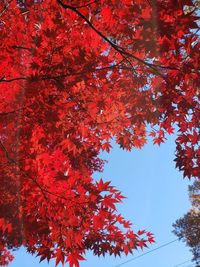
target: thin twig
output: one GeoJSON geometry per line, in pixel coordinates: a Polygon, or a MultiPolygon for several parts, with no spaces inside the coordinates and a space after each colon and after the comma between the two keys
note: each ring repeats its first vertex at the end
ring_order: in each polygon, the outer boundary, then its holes
{"type": "Polygon", "coordinates": [[[78,9],[87,7],[97,2],[97,0],[93,0],[95,1],[90,2],[87,4],[79,6],[74,7],[77,8],[78,8],[78,9]]]}
{"type": "Polygon", "coordinates": [[[55,80],[65,78],[71,76],[75,76],[97,72],[111,69],[116,68],[127,70],[135,70],[131,67],[127,67],[122,65],[119,65],[126,59],[124,59],[119,62],[119,63],[104,67],[100,68],[97,68],[93,70],[89,71],[82,71],[74,73],[63,74],[52,76],[51,74],[50,76],[46,75],[41,76],[37,76],[37,79],[33,79],[30,77],[19,77],[8,79],[7,79],[4,77],[3,76],[0,80],[0,84],[2,82],[8,83],[21,80],[33,81],[50,80],[55,80]]]}

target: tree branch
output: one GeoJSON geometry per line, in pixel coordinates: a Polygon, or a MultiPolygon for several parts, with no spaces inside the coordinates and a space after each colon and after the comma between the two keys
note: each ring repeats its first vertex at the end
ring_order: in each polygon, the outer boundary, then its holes
{"type": "Polygon", "coordinates": [[[35,78],[27,76],[28,77],[19,77],[8,79],[7,79],[4,77],[3,76],[0,80],[0,84],[2,82],[8,83],[16,81],[25,80],[30,81],[34,81],[51,80],[55,80],[65,78],[71,76],[81,75],[90,73],[94,73],[97,72],[111,69],[116,68],[127,70],[134,71],[134,69],[133,67],[129,67],[121,65],[120,64],[126,59],[122,59],[119,63],[113,65],[100,68],[96,68],[96,69],[89,71],[91,72],[86,71],[82,71],[78,72],[63,74],[52,76],[53,75],[48,76],[48,75],[39,76],[35,76],[35,78]]]}
{"type": "Polygon", "coordinates": [[[23,80],[29,80],[29,78],[27,77],[18,77],[10,79],[5,79],[5,77],[4,77],[0,79],[0,82],[4,82],[9,83],[14,81],[23,80]]]}
{"type": "Polygon", "coordinates": [[[31,48],[26,47],[22,46],[12,45],[14,46],[10,46],[14,49],[27,50],[30,52],[31,52],[31,48]]]}
{"type": "MultiPolygon", "coordinates": [[[[163,75],[157,68],[163,68],[168,69],[168,66],[159,66],[152,63],[147,62],[143,60],[124,50],[125,49],[115,44],[111,41],[101,32],[84,16],[81,12],[74,7],[63,3],[61,0],[57,0],[58,4],[64,8],[64,9],[68,9],[73,11],[74,12],[86,22],[90,27],[92,29],[101,37],[108,43],[109,43],[111,47],[115,49],[116,51],[122,55],[122,57],[127,56],[132,58],[144,65],[145,65],[157,72],[157,74],[163,78],[163,79],[167,79],[163,75]]],[[[170,69],[174,69],[175,68],[171,68],[170,66],[170,69]]],[[[175,69],[176,70],[180,70],[176,68],[175,69]]]]}
{"type": "Polygon", "coordinates": [[[2,11],[1,10],[0,17],[6,12],[10,5],[13,0],[9,1],[11,2],[8,2],[4,9],[2,11]]]}
{"type": "Polygon", "coordinates": [[[92,4],[97,2],[97,0],[93,0],[95,1],[90,2],[87,4],[79,6],[74,7],[76,8],[80,8],[78,9],[83,8],[90,6],[92,4]]]}

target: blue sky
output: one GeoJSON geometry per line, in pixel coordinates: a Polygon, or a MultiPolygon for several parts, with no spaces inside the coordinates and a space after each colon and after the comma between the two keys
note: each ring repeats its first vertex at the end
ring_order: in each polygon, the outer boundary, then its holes
{"type": "MultiPolygon", "coordinates": [[[[134,150],[131,152],[124,151],[115,144],[109,155],[102,154],[103,158],[108,160],[103,173],[99,174],[95,174],[95,178],[101,177],[105,180],[112,180],[112,184],[122,191],[127,198],[122,203],[118,205],[118,209],[125,218],[133,221],[133,229],[147,229],[155,234],[156,243],[143,251],[135,251],[134,255],[118,257],[117,258],[108,256],[100,258],[93,256],[91,252],[86,255],[87,261],[81,262],[81,267],[94,267],[98,266],[105,267],[115,267],[120,264],[139,255],[177,238],[172,233],[172,224],[188,210],[190,206],[188,199],[187,187],[189,183],[188,179],[183,179],[182,174],[178,172],[173,161],[175,148],[174,137],[170,137],[168,141],[159,147],[154,145],[150,142],[141,150],[134,150]]],[[[188,248],[181,242],[177,241],[163,248],[120,266],[129,267],[173,267],[178,264],[193,258],[188,248]]],[[[45,261],[39,264],[39,259],[27,254],[23,249],[15,252],[15,258],[9,267],[36,267],[55,266],[54,262],[49,264],[45,261]]],[[[185,267],[192,263],[188,262],[180,266],[185,267]]]]}

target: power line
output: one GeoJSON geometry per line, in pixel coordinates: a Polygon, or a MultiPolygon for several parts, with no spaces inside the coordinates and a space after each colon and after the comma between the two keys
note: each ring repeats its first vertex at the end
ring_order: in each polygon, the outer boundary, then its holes
{"type": "Polygon", "coordinates": [[[160,249],[169,245],[179,240],[179,238],[178,238],[174,240],[173,240],[158,247],[147,252],[133,258],[121,263],[122,264],[119,264],[113,267],[118,267],[133,261],[148,254],[160,249]]]}
{"type": "MultiPolygon", "coordinates": [[[[177,267],[189,262],[191,262],[191,260],[187,260],[185,261],[180,263],[176,265],[173,266],[176,267],[177,267]]],[[[186,267],[187,267],[187,266],[186,265],[186,267]]]]}

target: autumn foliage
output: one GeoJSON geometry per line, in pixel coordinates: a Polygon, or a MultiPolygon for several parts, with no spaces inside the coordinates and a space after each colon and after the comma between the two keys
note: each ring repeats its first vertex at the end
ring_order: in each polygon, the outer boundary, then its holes
{"type": "Polygon", "coordinates": [[[122,201],[123,196],[110,182],[96,181],[92,178],[93,172],[103,170],[104,161],[99,158],[100,151],[110,151],[112,138],[124,149],[141,148],[146,142],[148,135],[152,137],[154,143],[159,145],[166,140],[166,134],[172,134],[175,126],[178,132],[176,143],[176,166],[188,177],[199,177],[199,159],[198,134],[199,103],[198,94],[199,80],[198,31],[196,6],[191,0],[163,0],[120,0],[72,1],[62,0],[1,0],[0,5],[0,137],[0,265],[6,265],[12,258],[9,251],[24,245],[30,253],[37,254],[41,260],[55,258],[57,263],[69,262],[70,267],[77,266],[87,250],[92,250],[96,255],[128,253],[139,247],[143,248],[153,241],[153,235],[147,231],[131,231],[131,223],[117,213],[116,204],[122,201]]]}

